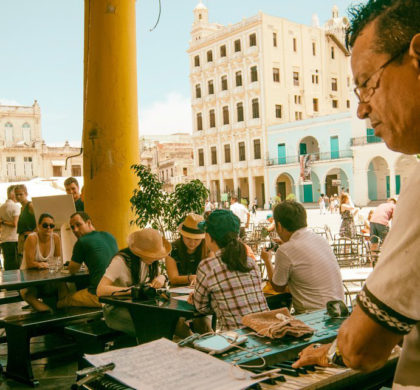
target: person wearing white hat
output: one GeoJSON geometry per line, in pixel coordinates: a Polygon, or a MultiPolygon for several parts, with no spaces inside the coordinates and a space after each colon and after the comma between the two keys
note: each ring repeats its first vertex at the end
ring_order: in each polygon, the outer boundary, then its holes
{"type": "Polygon", "coordinates": [[[205,232],[198,228],[198,223],[204,220],[202,216],[190,213],[181,224],[179,228],[180,238],[173,243],[170,255],[166,257],[165,261],[169,279],[171,285],[194,285],[196,278],[196,272],[198,265],[202,259],[208,257],[209,251],[205,243],[205,232]]]}
{"type": "MultiPolygon", "coordinates": [[[[164,286],[166,279],[159,271],[158,260],[165,258],[171,250],[171,244],[157,230],[150,228],[147,228],[131,233],[128,238],[128,247],[119,251],[113,258],[97,288],[97,296],[122,295],[130,295],[132,287],[138,284],[147,283],[154,288],[160,288],[164,286]]],[[[109,327],[129,334],[135,337],[135,329],[130,315],[127,309],[110,305],[104,305],[104,315],[106,323],[109,327]]]]}

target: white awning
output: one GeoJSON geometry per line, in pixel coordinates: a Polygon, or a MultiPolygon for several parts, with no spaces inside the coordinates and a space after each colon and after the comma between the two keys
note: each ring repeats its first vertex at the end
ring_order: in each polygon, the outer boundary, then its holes
{"type": "Polygon", "coordinates": [[[65,166],[65,161],[63,160],[52,160],[51,162],[52,166],[65,166]]]}

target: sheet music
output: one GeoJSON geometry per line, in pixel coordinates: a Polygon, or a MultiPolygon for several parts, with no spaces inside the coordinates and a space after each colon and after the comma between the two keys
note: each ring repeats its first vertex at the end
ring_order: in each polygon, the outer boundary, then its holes
{"type": "Polygon", "coordinates": [[[168,339],[161,339],[134,347],[121,349],[95,355],[85,355],[86,359],[93,365],[98,366],[110,363],[115,363],[115,369],[106,373],[123,383],[136,389],[147,390],[216,390],[238,390],[243,389],[257,382],[257,380],[248,379],[250,372],[240,369],[207,354],[187,347],[182,348],[168,339]]]}

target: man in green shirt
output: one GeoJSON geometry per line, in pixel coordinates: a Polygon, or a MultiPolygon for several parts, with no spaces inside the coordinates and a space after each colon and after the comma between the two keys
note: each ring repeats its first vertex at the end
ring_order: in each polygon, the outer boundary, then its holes
{"type": "Polygon", "coordinates": [[[72,257],[68,269],[73,274],[78,272],[83,262],[85,263],[89,271],[89,286],[85,289],[80,290],[59,300],[56,307],[75,306],[100,307],[101,305],[96,294],[96,289],[98,284],[105,272],[112,258],[118,251],[118,247],[115,239],[109,232],[96,231],[88,214],[84,212],[76,212],[70,218],[70,226],[73,232],[78,239],[73,249],[72,257]]]}

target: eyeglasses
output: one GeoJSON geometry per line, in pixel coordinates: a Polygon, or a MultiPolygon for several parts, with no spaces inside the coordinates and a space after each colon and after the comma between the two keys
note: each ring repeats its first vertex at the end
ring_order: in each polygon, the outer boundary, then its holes
{"type": "Polygon", "coordinates": [[[43,223],[41,226],[46,229],[49,228],[53,229],[55,228],[55,224],[53,224],[43,223]]]}
{"type": "Polygon", "coordinates": [[[399,51],[397,54],[392,57],[376,70],[362,83],[354,88],[354,92],[358,99],[360,104],[365,104],[369,102],[377,89],[378,89],[380,80],[382,76],[384,70],[388,65],[394,61],[404,53],[409,47],[404,46],[403,50],[399,51]],[[372,77],[379,73],[380,73],[374,86],[367,87],[368,82],[372,79],[372,77]],[[362,99],[362,95],[364,95],[364,99],[362,99]]]}

